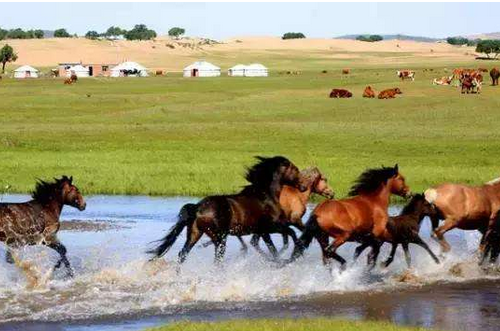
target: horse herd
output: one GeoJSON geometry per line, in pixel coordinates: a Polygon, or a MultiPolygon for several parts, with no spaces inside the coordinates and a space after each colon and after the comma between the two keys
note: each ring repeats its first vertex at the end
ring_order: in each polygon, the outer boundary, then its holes
{"type": "MultiPolygon", "coordinates": [[[[177,221],[165,237],[159,240],[159,245],[148,252],[153,255],[153,259],[160,258],[171,248],[178,237],[186,228],[186,241],[179,254],[179,263],[184,262],[189,253],[205,233],[215,248],[215,262],[221,262],[225,254],[227,237],[231,235],[239,238],[246,252],[247,247],[241,236],[252,235],[251,243],[260,253],[265,254],[258,246],[259,240],[263,239],[272,256],[273,261],[291,263],[303,255],[314,239],[319,243],[325,265],[336,259],[344,269],[347,261],[338,254],[338,249],[347,242],[360,242],[355,251],[355,259],[369,246],[368,262],[371,267],[375,266],[383,242],[393,244],[390,256],[384,265],[388,266],[393,260],[398,246],[402,245],[408,266],[412,263],[408,248],[409,243],[418,245],[426,250],[437,264],[439,259],[419,235],[420,224],[425,217],[430,218],[435,238],[440,242],[443,252],[449,251],[450,247],[443,236],[450,229],[479,230],[483,235],[479,249],[482,253],[481,264],[489,255],[491,263],[495,262],[500,252],[500,178],[480,186],[471,186],[447,183],[428,189],[422,194],[412,194],[398,166],[368,169],[358,177],[346,198],[335,200],[333,191],[324,175],[316,168],[308,168],[301,171],[287,158],[280,156],[270,157],[257,157],[257,162],[247,170],[245,177],[248,184],[237,194],[208,196],[195,203],[188,203],[181,208],[177,221]],[[286,249],[289,236],[294,242],[294,251],[289,259],[279,260],[280,253],[276,248],[271,238],[272,233],[282,234],[286,249]],[[410,199],[399,216],[389,217],[388,210],[391,194],[410,199]],[[315,206],[305,226],[301,221],[312,193],[321,195],[327,198],[315,206]],[[291,226],[295,227],[303,233],[298,238],[291,226]],[[439,226],[440,220],[444,220],[443,225],[439,226]]],[[[73,276],[73,271],[66,256],[66,248],[57,238],[60,214],[65,204],[83,211],[86,207],[85,201],[71,177],[64,176],[51,182],[39,180],[32,194],[32,200],[24,203],[0,203],[0,240],[7,245],[6,261],[10,263],[14,262],[13,252],[24,245],[45,245],[60,253],[55,268],[65,265],[68,276],[73,276]]]]}

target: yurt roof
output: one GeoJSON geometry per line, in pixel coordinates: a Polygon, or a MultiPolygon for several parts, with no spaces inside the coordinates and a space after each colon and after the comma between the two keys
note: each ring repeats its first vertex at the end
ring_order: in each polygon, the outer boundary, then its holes
{"type": "Polygon", "coordinates": [[[24,65],[20,67],[13,71],[18,72],[28,72],[26,71],[33,72],[38,72],[38,70],[28,65],[24,65]]]}

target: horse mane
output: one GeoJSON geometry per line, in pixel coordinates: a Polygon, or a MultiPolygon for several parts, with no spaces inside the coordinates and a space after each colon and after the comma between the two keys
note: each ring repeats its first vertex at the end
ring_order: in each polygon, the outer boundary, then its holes
{"type": "Polygon", "coordinates": [[[246,170],[245,179],[251,184],[245,187],[249,189],[249,186],[260,189],[267,190],[270,186],[274,178],[275,173],[278,168],[283,165],[286,165],[292,163],[286,158],[281,156],[269,157],[256,156],[255,158],[259,161],[251,167],[246,170]]]}
{"type": "Polygon", "coordinates": [[[398,170],[397,165],[394,167],[384,167],[373,169],[369,169],[365,171],[360,175],[351,188],[348,195],[350,196],[354,196],[362,194],[369,194],[375,192],[379,188],[382,183],[386,183],[390,178],[398,174],[398,170]]]}
{"type": "Polygon", "coordinates": [[[317,180],[321,177],[321,173],[317,167],[309,167],[300,171],[300,174],[304,181],[307,187],[310,188],[314,183],[317,180]]]}
{"type": "Polygon", "coordinates": [[[72,183],[72,177],[68,177],[64,175],[60,179],[54,178],[54,182],[49,182],[39,179],[37,180],[35,188],[31,195],[33,199],[43,204],[48,203],[53,200],[60,191],[64,182],[69,182],[70,186],[72,183]]]}
{"type": "Polygon", "coordinates": [[[406,204],[402,210],[401,215],[406,215],[414,213],[416,210],[417,202],[423,200],[425,200],[425,198],[423,194],[415,194],[407,205],[406,204]]]}

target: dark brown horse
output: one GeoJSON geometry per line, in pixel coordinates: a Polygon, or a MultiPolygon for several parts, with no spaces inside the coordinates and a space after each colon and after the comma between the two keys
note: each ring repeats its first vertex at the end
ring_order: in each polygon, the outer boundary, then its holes
{"type": "Polygon", "coordinates": [[[185,227],[187,227],[187,240],[179,255],[179,262],[182,263],[192,248],[196,244],[203,234],[207,234],[215,245],[215,260],[218,262],[222,260],[225,253],[227,235],[241,236],[256,233],[262,236],[275,258],[279,254],[271,240],[269,233],[277,231],[283,233],[294,232],[290,228],[278,222],[281,212],[281,208],[279,204],[279,197],[284,185],[290,185],[298,187],[302,191],[306,190],[297,167],[285,157],[278,156],[268,158],[262,157],[257,157],[258,163],[248,170],[245,178],[250,184],[237,194],[231,195],[210,196],[203,199],[196,204],[188,204],[181,209],[178,221],[163,239],[158,247],[150,251],[156,257],[160,257],[167,252],[185,227]]]}
{"type": "Polygon", "coordinates": [[[65,247],[57,238],[57,234],[60,225],[59,220],[63,205],[69,205],[83,211],[87,205],[77,187],[72,184],[72,177],[63,176],[51,183],[40,180],[36,183],[36,187],[32,194],[33,200],[23,203],[0,203],[0,241],[5,242],[8,247],[7,257],[7,261],[12,263],[11,249],[18,248],[27,245],[45,245],[53,249],[59,253],[60,257],[54,268],[59,268],[62,262],[67,269],[68,275],[72,276],[73,274],[70,264],[66,256],[67,251],[65,247]]]}
{"type": "Polygon", "coordinates": [[[391,167],[385,167],[364,171],[351,189],[348,198],[337,200],[326,200],[316,206],[312,213],[300,238],[302,245],[296,246],[291,258],[291,262],[299,257],[310,244],[313,238],[317,239],[320,244],[323,255],[323,261],[326,265],[332,258],[340,262],[344,269],[346,260],[336,253],[337,249],[348,241],[359,241],[372,240],[375,247],[380,247],[388,220],[388,207],[391,194],[406,196],[411,192],[397,166],[391,167]],[[329,237],[334,237],[334,242],[329,246],[329,237]]]}
{"type": "MultiPolygon", "coordinates": [[[[282,190],[279,198],[279,202],[282,209],[282,213],[280,217],[280,222],[288,226],[293,226],[303,232],[304,226],[302,218],[307,209],[307,204],[311,195],[316,194],[323,196],[330,199],[334,198],[334,193],[332,189],[328,184],[327,179],[320,171],[317,167],[312,167],[301,170],[300,174],[307,189],[302,192],[297,188],[293,186],[285,185],[282,190]]],[[[254,234],[251,240],[251,244],[261,253],[263,253],[258,244],[261,235],[254,234]]],[[[288,249],[289,242],[287,234],[283,234],[283,245],[281,251],[288,249]]],[[[242,238],[237,237],[242,245],[242,250],[246,253],[247,249],[246,244],[242,238]]],[[[208,242],[203,246],[207,246],[212,242],[208,242]]],[[[295,235],[291,238],[296,241],[295,235]]]]}
{"type": "MultiPolygon", "coordinates": [[[[390,217],[387,226],[386,230],[383,235],[384,241],[392,244],[392,249],[389,257],[384,264],[385,268],[393,262],[398,245],[402,245],[405,255],[407,265],[411,268],[411,258],[408,247],[410,243],[416,244],[426,250],[436,263],[440,263],[438,259],[428,246],[422,239],[419,234],[420,227],[422,220],[426,217],[435,217],[437,212],[433,206],[425,200],[424,194],[415,194],[407,205],[403,209],[399,216],[390,217]]],[[[355,251],[355,260],[362,253],[364,249],[371,245],[367,242],[357,247],[355,251]]],[[[371,257],[376,261],[378,256],[371,257]]]]}

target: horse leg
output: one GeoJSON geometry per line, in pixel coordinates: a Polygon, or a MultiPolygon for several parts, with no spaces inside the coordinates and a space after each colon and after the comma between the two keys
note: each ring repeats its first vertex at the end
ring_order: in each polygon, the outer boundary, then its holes
{"type": "Polygon", "coordinates": [[[455,221],[451,219],[446,219],[443,225],[439,227],[434,232],[434,234],[438,241],[441,246],[443,252],[449,252],[451,248],[451,247],[447,241],[445,240],[444,235],[447,231],[454,229],[456,225],[455,221]]]}
{"type": "Polygon", "coordinates": [[[402,244],[405,256],[405,258],[408,268],[411,268],[411,256],[409,252],[409,250],[408,243],[406,242],[402,244]]]}
{"type": "Polygon", "coordinates": [[[322,251],[323,263],[324,265],[331,266],[331,258],[328,253],[327,249],[329,245],[329,237],[327,233],[322,232],[316,235],[316,238],[320,245],[322,251]]]}
{"type": "Polygon", "coordinates": [[[260,247],[259,242],[261,235],[257,234],[254,234],[251,239],[250,242],[250,243],[254,248],[257,252],[263,256],[266,256],[266,254],[260,247]]]}
{"type": "Polygon", "coordinates": [[[436,263],[437,264],[441,263],[440,262],[436,255],[435,255],[426,243],[417,235],[411,242],[425,249],[436,263]]]}
{"type": "Polygon", "coordinates": [[[354,255],[354,261],[356,261],[365,249],[369,247],[371,245],[366,241],[360,245],[356,247],[354,255]]]}
{"type": "Polygon", "coordinates": [[[241,236],[237,236],[238,239],[242,247],[240,248],[242,249],[240,249],[243,255],[247,255],[248,251],[248,247],[247,245],[241,236]]]}
{"type": "Polygon", "coordinates": [[[347,241],[348,236],[345,235],[343,236],[336,237],[333,243],[327,247],[326,251],[329,256],[334,259],[338,261],[341,265],[341,271],[345,270],[346,266],[346,260],[336,253],[336,250],[347,241]]]}
{"type": "Polygon", "coordinates": [[[272,255],[273,259],[277,260],[279,255],[277,250],[273,242],[272,241],[269,233],[263,233],[261,236],[272,255]]]}
{"type": "Polygon", "coordinates": [[[397,252],[398,243],[394,243],[393,241],[391,251],[389,256],[387,260],[383,263],[383,265],[386,269],[393,261],[395,256],[396,250],[397,252]]]}
{"type": "Polygon", "coordinates": [[[280,254],[286,250],[287,248],[288,250],[289,244],[289,239],[287,234],[283,233],[282,234],[283,241],[283,245],[282,247],[279,251],[279,255],[280,254]]]}
{"type": "Polygon", "coordinates": [[[186,260],[187,256],[191,250],[203,235],[203,232],[199,230],[195,222],[192,225],[187,227],[187,232],[186,241],[183,247],[179,253],[178,256],[178,263],[181,264],[186,260]]]}
{"type": "Polygon", "coordinates": [[[380,249],[383,244],[383,242],[381,242],[375,239],[373,239],[372,248],[372,250],[368,256],[368,260],[367,263],[370,267],[370,270],[374,268],[376,265],[380,251],[380,249]]]}
{"type": "Polygon", "coordinates": [[[14,264],[15,262],[10,249],[7,249],[5,257],[6,262],[9,264],[14,264]]]}
{"type": "Polygon", "coordinates": [[[65,246],[61,243],[58,241],[48,244],[47,246],[52,249],[59,253],[60,257],[60,258],[56,264],[55,263],[54,269],[56,269],[60,268],[61,264],[65,264],[64,265],[67,270],[67,274],[70,278],[74,276],[74,274],[69,261],[66,256],[67,250],[65,246]]]}

